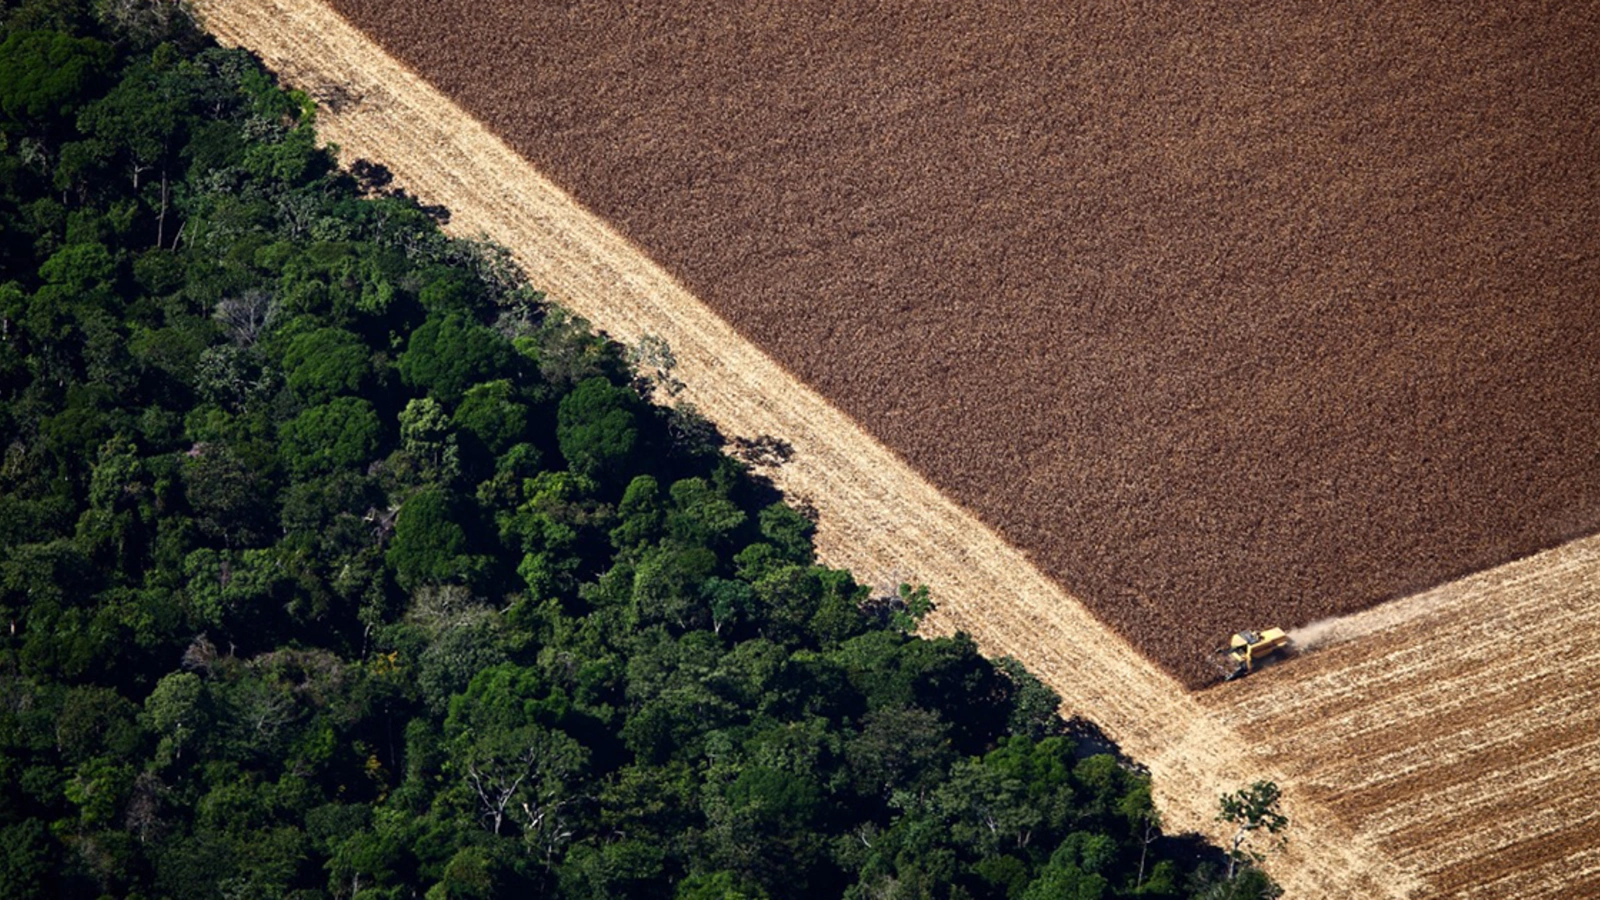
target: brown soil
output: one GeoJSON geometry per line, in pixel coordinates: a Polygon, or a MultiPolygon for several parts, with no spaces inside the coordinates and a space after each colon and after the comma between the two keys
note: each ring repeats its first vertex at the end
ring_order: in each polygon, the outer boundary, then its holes
{"type": "Polygon", "coordinates": [[[1214,676],[1204,656],[1231,628],[1303,622],[1354,610],[1546,547],[1600,525],[1600,128],[1600,9],[1488,3],[1475,11],[1424,4],[1072,4],[896,3],[842,17],[820,0],[776,4],[435,2],[335,0],[331,3],[648,252],[726,319],[1014,544],[1168,670],[1193,685],[1214,676]]]}

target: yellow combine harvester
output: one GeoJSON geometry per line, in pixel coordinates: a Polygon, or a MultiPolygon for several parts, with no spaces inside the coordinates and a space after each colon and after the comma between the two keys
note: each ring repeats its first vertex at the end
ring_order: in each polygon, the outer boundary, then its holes
{"type": "Polygon", "coordinates": [[[1259,632],[1251,631],[1241,631],[1232,636],[1229,648],[1221,649],[1218,653],[1227,653],[1229,659],[1235,664],[1235,668],[1225,677],[1225,681],[1231,681],[1251,673],[1258,662],[1276,653],[1288,645],[1290,640],[1287,634],[1280,628],[1269,628],[1259,632]]]}

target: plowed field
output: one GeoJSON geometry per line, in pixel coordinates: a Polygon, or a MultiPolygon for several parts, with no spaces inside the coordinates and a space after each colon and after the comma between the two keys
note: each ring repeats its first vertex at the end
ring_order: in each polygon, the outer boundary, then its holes
{"type": "Polygon", "coordinates": [[[1595,661],[1587,651],[1538,652],[1539,648],[1593,646],[1600,632],[1600,541],[1590,539],[1320,628],[1326,646],[1243,683],[1195,696],[1150,664],[993,530],[943,495],[854,423],[741,337],[619,233],[581,207],[448,99],[390,58],[316,0],[199,0],[209,25],[226,41],[255,48],[292,83],[329,101],[319,125],[348,154],[387,162],[409,190],[451,207],[456,231],[487,235],[510,247],[538,285],[625,341],[645,332],[664,335],[678,352],[689,398],[733,435],[779,434],[792,441],[798,455],[775,475],[787,489],[813,500],[823,515],[819,535],[825,559],[875,578],[925,580],[941,599],[935,626],[970,630],[990,652],[1018,655],[1062,694],[1069,711],[1090,716],[1151,770],[1170,829],[1209,829],[1216,794],[1255,778],[1274,778],[1286,787],[1294,841],[1273,867],[1296,897],[1583,896],[1592,892],[1600,866],[1585,801],[1600,791],[1600,704],[1593,703],[1595,661]]]}
{"type": "Polygon", "coordinates": [[[1300,623],[1361,608],[1594,531],[1600,516],[1600,14],[1596,4],[1377,2],[1328,5],[1273,2],[998,4],[967,0],[840,6],[820,0],[777,3],[329,0],[331,4],[657,260],[728,322],[1000,533],[1178,678],[1197,685],[1213,675],[1204,657],[1221,635],[1249,623],[1300,623]]]}

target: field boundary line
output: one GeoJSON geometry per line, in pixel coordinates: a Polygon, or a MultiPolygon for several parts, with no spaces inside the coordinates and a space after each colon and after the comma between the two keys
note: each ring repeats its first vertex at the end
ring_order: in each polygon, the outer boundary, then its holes
{"type": "Polygon", "coordinates": [[[912,581],[930,584],[939,607],[927,624],[932,632],[970,632],[987,654],[1016,656],[1062,696],[1066,712],[1090,718],[1154,776],[1157,799],[1170,830],[1219,834],[1213,817],[1217,795],[1261,777],[1283,782],[1296,836],[1273,868],[1294,897],[1402,897],[1420,895],[1420,881],[1394,867],[1365,839],[1304,798],[1232,730],[982,522],[942,494],[879,442],[742,337],[636,247],[550,182],[491,132],[317,0],[199,0],[196,5],[208,29],[226,44],[251,48],[290,84],[324,101],[318,129],[346,155],[383,163],[415,196],[451,209],[451,232],[502,244],[549,297],[625,344],[651,333],[673,346],[686,399],[731,436],[778,435],[794,446],[794,459],[771,474],[782,489],[813,504],[819,512],[818,553],[829,565],[850,568],[864,581],[912,581]]]}

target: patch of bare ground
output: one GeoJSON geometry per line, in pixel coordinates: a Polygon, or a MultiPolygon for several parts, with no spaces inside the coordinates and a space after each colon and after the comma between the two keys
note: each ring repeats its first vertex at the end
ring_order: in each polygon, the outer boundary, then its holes
{"type": "MultiPolygon", "coordinates": [[[[819,552],[831,564],[853,568],[865,582],[894,575],[934,586],[941,605],[929,625],[939,631],[966,630],[990,653],[1017,656],[1063,695],[1067,711],[1090,717],[1154,774],[1157,797],[1171,829],[1214,833],[1215,797],[1255,778],[1276,776],[1273,766],[1241,757],[1238,736],[1216,723],[1180,685],[1155,667],[971,514],[955,505],[840,413],[743,339],[629,243],[559,190],[451,102],[382,52],[317,0],[204,0],[197,4],[209,29],[226,42],[251,48],[293,85],[343,101],[320,115],[319,128],[348,155],[383,162],[416,195],[452,209],[451,229],[470,236],[483,234],[507,247],[550,296],[626,342],[646,333],[666,337],[675,351],[687,398],[731,435],[781,435],[794,446],[794,460],[775,473],[781,487],[814,503],[820,512],[819,552]]],[[[1413,882],[1289,785],[1288,808],[1299,834],[1277,868],[1298,896],[1406,896],[1413,882]]]]}

